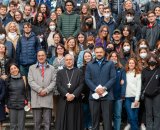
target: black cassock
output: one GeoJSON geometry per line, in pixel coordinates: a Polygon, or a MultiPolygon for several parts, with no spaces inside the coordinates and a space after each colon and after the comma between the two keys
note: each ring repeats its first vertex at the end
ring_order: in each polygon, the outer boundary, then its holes
{"type": "Polygon", "coordinates": [[[65,69],[61,70],[57,73],[57,78],[56,82],[57,88],[60,94],[58,101],[58,104],[56,120],[56,130],[83,130],[82,108],[81,103],[81,92],[83,88],[84,76],[83,78],[82,73],[80,69],[76,68],[71,69],[63,68],[65,69]],[[64,96],[68,93],[76,95],[75,96],[74,100],[70,102],[66,100],[66,96],[64,96]],[[70,83],[71,83],[70,89],[69,86],[67,84],[69,83],[68,79],[71,79],[70,83]],[[68,73],[66,75],[66,71],[68,73]],[[67,79],[67,75],[68,74],[68,77],[67,79]],[[73,72],[73,77],[72,75],[73,72]],[[72,80],[71,78],[72,76],[72,80]]]}

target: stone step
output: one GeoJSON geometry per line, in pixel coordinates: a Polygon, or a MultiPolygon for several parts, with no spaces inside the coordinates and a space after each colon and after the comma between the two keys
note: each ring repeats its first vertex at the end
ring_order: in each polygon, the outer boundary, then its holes
{"type": "MultiPolygon", "coordinates": [[[[34,125],[33,121],[32,123],[30,122],[31,123],[26,122],[25,125],[25,130],[33,130],[34,125]]],[[[10,123],[3,123],[2,126],[2,130],[9,130],[10,126],[10,123]]],[[[55,128],[55,123],[51,123],[51,129],[54,130],[55,128]]],[[[42,126],[43,128],[43,124],[42,122],[42,126]]]]}
{"type": "MultiPolygon", "coordinates": [[[[30,112],[28,112],[26,113],[25,124],[25,130],[33,130],[34,125],[33,120],[33,114],[31,110],[30,112]]],[[[9,130],[10,126],[9,115],[6,115],[6,119],[7,120],[3,121],[2,127],[2,130],[9,130]]],[[[54,130],[55,124],[56,123],[51,123],[52,130],[54,130]]],[[[54,120],[54,117],[51,118],[54,120]]],[[[43,128],[43,123],[42,126],[43,128]]]]}

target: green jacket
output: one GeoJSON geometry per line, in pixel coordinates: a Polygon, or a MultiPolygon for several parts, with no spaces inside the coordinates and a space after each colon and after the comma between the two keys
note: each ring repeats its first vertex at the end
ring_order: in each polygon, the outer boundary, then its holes
{"type": "Polygon", "coordinates": [[[64,12],[60,17],[59,15],[58,22],[58,30],[61,34],[63,38],[67,38],[71,36],[76,37],[78,34],[80,30],[80,18],[78,14],[76,14],[73,12],[70,14],[69,14],[66,12],[64,12]]]}

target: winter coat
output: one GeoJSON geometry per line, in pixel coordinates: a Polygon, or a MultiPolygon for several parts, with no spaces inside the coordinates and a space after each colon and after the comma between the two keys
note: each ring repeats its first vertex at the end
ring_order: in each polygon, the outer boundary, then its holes
{"type": "Polygon", "coordinates": [[[32,32],[30,36],[27,39],[24,35],[21,37],[20,38],[17,45],[16,54],[16,62],[20,65],[31,65],[36,63],[37,59],[36,55],[38,51],[41,47],[39,41],[33,32],[32,32]]]}
{"type": "Polygon", "coordinates": [[[156,22],[152,27],[146,26],[142,28],[142,38],[147,40],[149,44],[149,48],[152,50],[154,50],[155,49],[156,43],[159,39],[160,41],[160,28],[156,22]]]}
{"type": "Polygon", "coordinates": [[[79,15],[78,15],[73,12],[69,14],[66,12],[65,12],[60,16],[59,16],[58,20],[57,24],[58,22],[58,30],[61,34],[63,38],[67,38],[71,36],[76,37],[78,34],[80,30],[80,19],[79,15]]]}
{"type": "Polygon", "coordinates": [[[6,93],[7,91],[7,107],[10,109],[24,109],[26,97],[26,89],[24,80],[21,75],[17,76],[13,76],[9,77],[6,81],[7,88],[6,93]]]}
{"type": "Polygon", "coordinates": [[[53,66],[52,66],[48,64],[45,65],[44,74],[44,80],[41,74],[41,69],[38,63],[33,65],[29,67],[28,81],[31,88],[31,104],[32,108],[53,108],[53,92],[55,87],[56,81],[56,71],[53,66]],[[47,95],[43,97],[38,94],[43,88],[47,93],[47,95]]]}
{"type": "Polygon", "coordinates": [[[92,96],[93,93],[95,93],[95,90],[98,85],[100,85],[106,88],[106,89],[108,93],[106,96],[100,98],[100,100],[112,100],[114,99],[113,94],[113,86],[116,80],[116,72],[115,67],[113,63],[114,62],[108,61],[105,59],[104,58],[102,62],[100,66],[97,61],[95,60],[97,59],[94,60],[92,62],[88,63],[86,68],[85,79],[86,83],[89,87],[90,88],[90,92],[89,99],[94,100],[94,98],[92,96]]]}

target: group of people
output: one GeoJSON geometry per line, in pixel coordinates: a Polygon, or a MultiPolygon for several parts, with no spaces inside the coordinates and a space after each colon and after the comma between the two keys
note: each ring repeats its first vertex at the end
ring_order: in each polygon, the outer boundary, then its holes
{"type": "Polygon", "coordinates": [[[51,123],[55,121],[55,126],[56,130],[99,130],[101,123],[104,130],[122,130],[122,123],[126,125],[125,130],[160,130],[160,69],[159,65],[160,55],[160,2],[157,0],[26,0],[4,0],[0,2],[0,123],[0,130],[8,112],[10,120],[10,130],[25,130],[25,119],[26,111],[32,110],[35,130],[39,130],[43,127],[46,130],[51,130],[51,123]]]}

